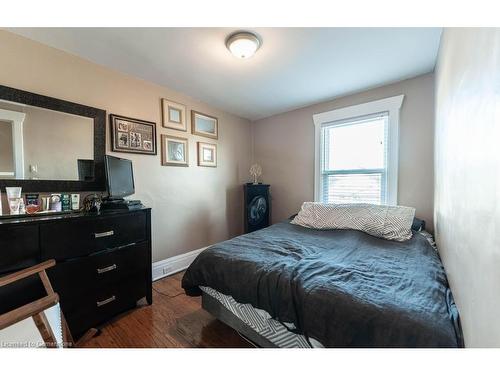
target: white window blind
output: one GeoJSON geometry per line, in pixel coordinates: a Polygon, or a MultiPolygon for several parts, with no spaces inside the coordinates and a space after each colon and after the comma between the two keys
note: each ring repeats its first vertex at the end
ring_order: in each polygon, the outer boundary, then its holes
{"type": "Polygon", "coordinates": [[[321,135],[320,165],[321,171],[320,181],[321,201],[325,203],[363,203],[386,204],[388,199],[387,185],[388,175],[388,146],[389,112],[384,112],[322,124],[321,135]]]}

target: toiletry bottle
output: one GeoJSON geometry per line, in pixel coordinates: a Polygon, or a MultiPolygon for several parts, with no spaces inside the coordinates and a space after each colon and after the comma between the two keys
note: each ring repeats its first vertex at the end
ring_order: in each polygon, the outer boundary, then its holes
{"type": "Polygon", "coordinates": [[[19,214],[26,214],[26,212],[25,203],[23,198],[20,198],[19,210],[19,214]]]}

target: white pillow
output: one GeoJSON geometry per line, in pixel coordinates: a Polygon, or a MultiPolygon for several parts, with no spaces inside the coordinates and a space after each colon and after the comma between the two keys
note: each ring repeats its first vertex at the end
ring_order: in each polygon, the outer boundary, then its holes
{"type": "Polygon", "coordinates": [[[415,208],[400,206],[390,206],[370,204],[328,204],[313,202],[304,202],[300,211],[291,223],[309,228],[325,230],[332,229],[352,229],[362,231],[376,237],[398,241],[404,241],[412,238],[412,232],[411,228],[415,214],[415,208]]]}

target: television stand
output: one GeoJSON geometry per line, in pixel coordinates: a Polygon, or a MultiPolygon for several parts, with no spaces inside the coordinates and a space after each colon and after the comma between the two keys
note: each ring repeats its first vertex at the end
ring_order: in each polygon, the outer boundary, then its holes
{"type": "Polygon", "coordinates": [[[140,200],[128,200],[121,198],[117,199],[111,198],[104,198],[101,205],[101,210],[126,210],[128,211],[143,208],[143,206],[140,200]]]}

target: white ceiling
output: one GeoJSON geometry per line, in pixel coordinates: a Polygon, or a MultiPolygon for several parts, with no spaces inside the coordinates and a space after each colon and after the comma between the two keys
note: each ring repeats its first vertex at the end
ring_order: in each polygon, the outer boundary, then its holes
{"type": "Polygon", "coordinates": [[[225,47],[224,42],[226,36],[236,29],[220,28],[10,28],[11,31],[97,63],[176,90],[214,106],[245,118],[255,120],[350,93],[386,84],[433,71],[438,51],[441,32],[441,28],[261,28],[251,29],[261,36],[263,44],[259,51],[251,59],[241,60],[233,57],[225,47]]]}

